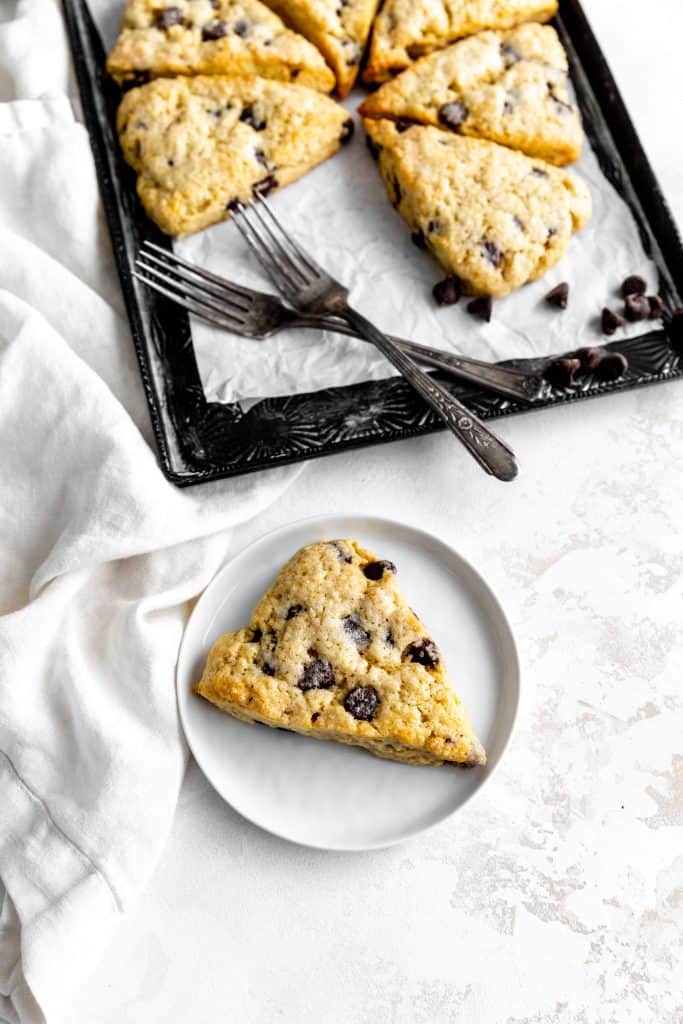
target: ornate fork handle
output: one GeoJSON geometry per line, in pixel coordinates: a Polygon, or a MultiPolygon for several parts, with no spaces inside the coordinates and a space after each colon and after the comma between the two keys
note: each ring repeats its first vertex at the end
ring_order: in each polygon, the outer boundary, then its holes
{"type": "Polygon", "coordinates": [[[389,338],[379,331],[357,311],[346,305],[343,309],[335,310],[335,315],[341,316],[354,330],[376,346],[439,415],[454,434],[459,439],[485,471],[503,481],[512,481],[516,476],[518,471],[514,456],[510,449],[445,388],[425,373],[389,338]]]}

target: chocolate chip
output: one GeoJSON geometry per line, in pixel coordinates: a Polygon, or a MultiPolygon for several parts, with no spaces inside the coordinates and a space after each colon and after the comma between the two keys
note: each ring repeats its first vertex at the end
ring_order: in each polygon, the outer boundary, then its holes
{"type": "Polygon", "coordinates": [[[394,647],[395,645],[395,641],[391,629],[388,629],[385,634],[384,638],[384,642],[389,646],[394,647]]]}
{"type": "Polygon", "coordinates": [[[319,658],[315,658],[307,664],[297,685],[303,692],[314,689],[328,689],[335,685],[335,681],[333,671],[329,662],[319,658]]]}
{"type": "Polygon", "coordinates": [[[351,690],[346,696],[344,700],[344,707],[346,711],[359,721],[370,721],[374,718],[380,703],[379,695],[376,689],[371,686],[358,686],[351,690]]]}
{"type": "Polygon", "coordinates": [[[266,121],[260,118],[255,112],[253,106],[246,106],[242,111],[240,115],[239,120],[247,124],[254,130],[258,132],[263,131],[266,127],[266,121]]]}
{"type": "Polygon", "coordinates": [[[352,118],[348,118],[343,122],[340,137],[340,141],[342,145],[348,143],[353,137],[355,126],[352,118]]]}
{"type": "Polygon", "coordinates": [[[659,295],[652,295],[647,297],[650,310],[649,318],[654,320],[663,318],[665,311],[665,307],[663,301],[659,295]]]}
{"type": "Polygon", "coordinates": [[[486,260],[497,269],[503,261],[503,254],[502,252],[495,243],[489,240],[483,240],[480,244],[486,260]]]}
{"type": "Polygon", "coordinates": [[[468,303],[467,307],[467,312],[471,315],[480,318],[486,322],[490,322],[492,314],[492,300],[490,296],[484,296],[475,299],[468,303]]]}
{"type": "Polygon", "coordinates": [[[424,232],[419,227],[417,230],[411,233],[411,239],[413,243],[419,248],[425,250],[427,247],[424,232]]]}
{"type": "Polygon", "coordinates": [[[615,333],[618,328],[624,326],[626,322],[624,318],[619,314],[606,307],[602,310],[601,319],[602,332],[606,335],[611,336],[615,333]]]}
{"type": "Polygon", "coordinates": [[[614,381],[619,379],[625,372],[628,366],[628,361],[621,353],[609,353],[602,358],[596,371],[596,377],[602,381],[614,381]]]}
{"type": "Polygon", "coordinates": [[[546,368],[544,374],[544,379],[554,387],[561,388],[567,388],[575,385],[574,376],[581,366],[580,360],[575,358],[560,358],[551,362],[546,368]]]}
{"type": "Polygon", "coordinates": [[[253,629],[250,637],[249,642],[256,643],[260,642],[262,638],[263,634],[260,628],[253,629]]]}
{"type": "Polygon", "coordinates": [[[180,8],[173,6],[168,6],[160,12],[155,21],[155,26],[161,30],[166,30],[172,26],[183,23],[183,14],[180,8]]]}
{"type": "Polygon", "coordinates": [[[267,676],[271,677],[275,675],[275,671],[274,667],[270,664],[266,662],[262,664],[261,669],[262,673],[267,676]]]}
{"type": "Polygon", "coordinates": [[[242,38],[246,36],[252,24],[245,19],[239,19],[232,27],[232,31],[237,35],[242,38]]]}
{"type": "Polygon", "coordinates": [[[534,167],[531,172],[532,175],[539,178],[547,178],[549,174],[545,170],[539,167],[534,167]]]}
{"type": "Polygon", "coordinates": [[[315,723],[320,717],[320,712],[314,712],[311,716],[311,723],[315,723]]]}
{"type": "Polygon", "coordinates": [[[298,78],[301,72],[301,68],[295,68],[291,70],[290,75],[291,80],[294,81],[298,78]]]}
{"type": "Polygon", "coordinates": [[[650,314],[650,306],[647,297],[643,294],[632,293],[627,295],[625,299],[624,310],[626,319],[631,322],[637,322],[649,318],[650,314]]]}
{"type": "Polygon", "coordinates": [[[460,299],[462,292],[462,281],[455,275],[450,275],[433,285],[432,293],[437,303],[442,306],[447,306],[456,304],[460,299]]]}
{"type": "Polygon", "coordinates": [[[270,167],[269,163],[264,152],[260,148],[256,148],[254,151],[255,158],[260,165],[267,169],[270,167]]]}
{"type": "Polygon", "coordinates": [[[427,234],[435,234],[439,235],[442,231],[442,224],[439,220],[435,219],[431,219],[428,223],[427,228],[427,234]]]}
{"type": "Polygon", "coordinates": [[[424,638],[413,642],[406,647],[403,652],[403,657],[408,659],[413,662],[424,666],[428,668],[433,668],[437,666],[440,660],[437,648],[432,639],[424,638]]]}
{"type": "Polygon", "coordinates": [[[278,187],[278,181],[274,175],[269,175],[269,176],[256,183],[252,187],[252,192],[256,198],[256,196],[266,196],[276,188],[278,187]]]}
{"type": "Polygon", "coordinates": [[[343,626],[351,641],[360,649],[367,647],[371,639],[371,633],[363,629],[357,616],[353,615],[349,615],[343,619],[343,626]]]}
{"type": "Polygon", "coordinates": [[[580,360],[580,373],[589,373],[594,372],[600,363],[603,357],[599,349],[592,347],[584,347],[573,353],[573,358],[580,360]]]}
{"type": "Polygon", "coordinates": [[[641,277],[637,275],[633,275],[626,278],[623,282],[621,288],[621,293],[623,298],[626,298],[630,295],[644,295],[647,289],[646,281],[641,277]]]}
{"type": "Polygon", "coordinates": [[[514,48],[508,43],[505,42],[500,44],[500,53],[507,67],[521,60],[520,56],[514,48]]]}
{"type": "Polygon", "coordinates": [[[285,615],[285,620],[290,620],[302,613],[305,609],[303,605],[297,603],[290,606],[287,611],[285,615]]]}
{"type": "Polygon", "coordinates": [[[394,563],[388,560],[378,560],[367,564],[363,569],[364,574],[369,580],[377,581],[381,579],[385,572],[392,574],[396,573],[396,567],[394,563]]]}
{"type": "Polygon", "coordinates": [[[545,302],[550,305],[558,308],[562,310],[566,309],[568,305],[569,293],[569,284],[566,282],[562,282],[550,290],[545,297],[545,302]]]}
{"type": "Polygon", "coordinates": [[[203,27],[202,32],[202,41],[208,41],[217,40],[227,35],[228,31],[228,27],[226,23],[220,19],[216,19],[203,27]]]}
{"type": "Polygon", "coordinates": [[[465,104],[459,101],[452,102],[443,104],[439,109],[438,114],[438,120],[444,126],[455,131],[467,120],[469,112],[465,104]]]}
{"type": "Polygon", "coordinates": [[[346,549],[342,545],[340,541],[330,541],[331,546],[335,548],[338,558],[343,562],[347,564],[351,564],[353,560],[352,557],[346,549]]]}

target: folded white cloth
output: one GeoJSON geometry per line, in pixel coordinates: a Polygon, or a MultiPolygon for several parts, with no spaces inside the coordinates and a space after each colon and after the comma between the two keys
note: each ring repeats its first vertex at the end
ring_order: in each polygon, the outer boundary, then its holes
{"type": "Polygon", "coordinates": [[[156,465],[147,413],[101,211],[87,135],[75,118],[66,92],[68,65],[58,10],[53,0],[22,0],[0,28],[0,198],[0,1018],[28,1024],[69,1020],[69,997],[102,952],[123,911],[133,903],[155,865],[169,830],[186,758],[176,712],[173,669],[189,602],[205,586],[229,551],[230,528],[270,504],[297,474],[295,469],[276,471],[181,491],[167,482],[156,465]]]}

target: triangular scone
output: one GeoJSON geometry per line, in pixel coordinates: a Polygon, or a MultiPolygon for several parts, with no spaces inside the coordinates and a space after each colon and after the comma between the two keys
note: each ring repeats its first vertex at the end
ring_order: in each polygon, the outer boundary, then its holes
{"type": "Polygon", "coordinates": [[[394,565],[375,556],[352,540],[315,543],[298,551],[282,570],[253,613],[248,627],[222,636],[212,648],[196,692],[227,713],[248,722],[259,722],[311,736],[361,746],[379,756],[415,764],[440,764],[445,761],[468,766],[484,764],[487,758],[451,685],[439,651],[415,613],[408,606],[396,586],[394,565]]]}
{"type": "Polygon", "coordinates": [[[581,154],[583,131],[578,111],[571,101],[567,85],[568,64],[565,52],[554,29],[546,25],[530,23],[506,33],[489,31],[479,33],[423,58],[368,97],[359,109],[365,117],[405,120],[438,126],[464,135],[488,139],[562,166],[574,162],[581,154]]]}
{"type": "Polygon", "coordinates": [[[266,0],[264,1],[290,25],[313,43],[321,52],[336,75],[338,93],[343,98],[349,93],[356,79],[379,0],[266,0]]]}
{"type": "Polygon", "coordinates": [[[364,121],[390,200],[412,230],[414,240],[433,254],[449,274],[457,274],[469,294],[500,297],[541,276],[560,260],[573,234],[586,224],[591,214],[590,193],[582,180],[570,172],[488,141],[448,133],[431,126],[414,125],[407,127],[389,120],[368,120],[364,121]]]}
{"type": "Polygon", "coordinates": [[[148,215],[168,234],[180,236],[191,233],[230,217],[231,204],[237,199],[245,201],[293,182],[333,154],[352,134],[353,124],[347,112],[327,96],[306,88],[254,77],[197,76],[159,79],[127,92],[118,110],[117,125],[124,156],[138,173],[137,192],[148,215]]]}
{"type": "Polygon", "coordinates": [[[485,29],[506,29],[528,21],[546,22],[557,13],[558,0],[420,0],[386,0],[375,21],[367,66],[363,77],[366,82],[383,82],[410,65],[416,59],[457,40],[485,29]]]}
{"type": "Polygon", "coordinates": [[[121,32],[107,60],[108,71],[120,83],[164,76],[205,74],[232,75],[259,75],[266,78],[296,83],[324,92],[334,89],[334,76],[317,50],[303,37],[285,27],[281,19],[258,0],[128,0],[121,26],[121,32]]]}

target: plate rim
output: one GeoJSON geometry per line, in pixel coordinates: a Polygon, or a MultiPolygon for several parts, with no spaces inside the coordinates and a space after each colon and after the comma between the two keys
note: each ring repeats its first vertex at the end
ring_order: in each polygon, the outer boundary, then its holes
{"type": "Polygon", "coordinates": [[[440,536],[412,523],[391,517],[356,513],[336,513],[330,512],[301,517],[276,526],[259,535],[223,562],[195,602],[185,624],[179,646],[175,669],[175,693],[177,712],[185,743],[200,770],[215,792],[233,811],[252,825],[279,839],[305,848],[338,853],[355,853],[385,849],[414,840],[449,821],[482,792],[496,773],[518,728],[522,698],[522,681],[521,660],[514,632],[504,607],[488,581],[474,565],[454,547],[440,536]],[[482,777],[478,785],[451,810],[433,822],[410,829],[390,839],[340,845],[297,838],[265,823],[228,799],[203,763],[190,740],[181,699],[181,672],[191,627],[207,594],[229,570],[236,560],[277,535],[301,527],[335,519],[362,520],[376,527],[388,526],[405,530],[444,547],[461,562],[472,575],[495,613],[506,634],[506,641],[513,660],[507,671],[515,685],[512,703],[509,713],[510,725],[499,749],[497,760],[482,777]]]}

